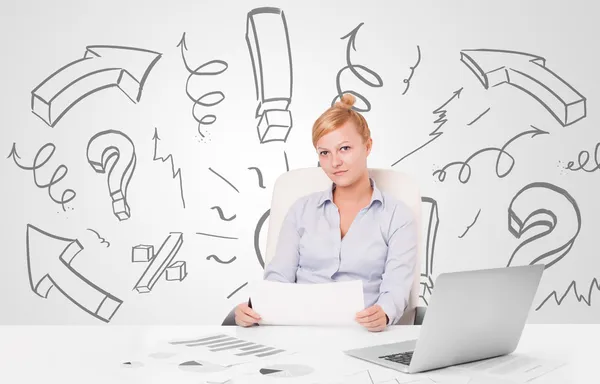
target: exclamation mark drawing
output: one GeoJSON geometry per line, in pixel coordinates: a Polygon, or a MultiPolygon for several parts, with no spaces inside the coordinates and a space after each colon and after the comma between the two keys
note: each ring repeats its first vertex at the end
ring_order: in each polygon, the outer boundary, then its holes
{"type": "Polygon", "coordinates": [[[292,63],[289,36],[285,15],[281,9],[270,7],[255,8],[247,14],[246,39],[251,57],[258,103],[255,117],[260,118],[257,128],[260,143],[275,141],[286,141],[292,127],[292,118],[291,113],[288,109],[291,102],[292,92],[292,63]]]}

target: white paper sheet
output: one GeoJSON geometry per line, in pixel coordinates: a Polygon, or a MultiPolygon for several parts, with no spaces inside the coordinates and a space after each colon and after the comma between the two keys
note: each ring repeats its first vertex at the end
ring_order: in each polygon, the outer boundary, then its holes
{"type": "Polygon", "coordinates": [[[253,283],[250,288],[250,295],[253,309],[262,317],[259,324],[268,325],[358,325],[355,319],[356,313],[364,309],[364,302],[363,285],[361,280],[329,283],[309,284],[293,284],[262,280],[253,283]]]}

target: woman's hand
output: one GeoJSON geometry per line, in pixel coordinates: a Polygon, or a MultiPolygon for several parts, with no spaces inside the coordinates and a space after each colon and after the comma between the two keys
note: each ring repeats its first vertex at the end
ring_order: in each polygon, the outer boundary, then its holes
{"type": "Polygon", "coordinates": [[[386,314],[380,305],[376,304],[356,314],[356,321],[365,327],[370,331],[373,332],[378,332],[383,330],[386,328],[388,320],[386,314]]]}
{"type": "Polygon", "coordinates": [[[235,321],[238,326],[249,327],[253,325],[258,323],[261,318],[257,313],[250,308],[246,302],[243,302],[238,305],[235,310],[235,321]]]}

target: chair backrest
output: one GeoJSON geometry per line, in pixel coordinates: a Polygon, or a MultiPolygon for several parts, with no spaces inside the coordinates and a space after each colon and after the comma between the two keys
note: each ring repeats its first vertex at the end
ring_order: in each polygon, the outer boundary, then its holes
{"type": "MultiPolygon", "coordinates": [[[[269,263],[275,253],[278,237],[282,223],[289,209],[294,202],[301,197],[317,191],[324,190],[332,186],[332,182],[320,167],[291,170],[279,176],[275,182],[273,190],[267,236],[267,243],[264,258],[265,265],[269,263]]],[[[415,269],[413,284],[410,295],[408,307],[400,320],[399,324],[413,324],[415,312],[419,298],[421,264],[422,252],[422,235],[421,196],[417,183],[407,174],[390,169],[369,168],[369,173],[380,190],[402,201],[410,207],[414,214],[418,231],[418,258],[415,269]]]]}

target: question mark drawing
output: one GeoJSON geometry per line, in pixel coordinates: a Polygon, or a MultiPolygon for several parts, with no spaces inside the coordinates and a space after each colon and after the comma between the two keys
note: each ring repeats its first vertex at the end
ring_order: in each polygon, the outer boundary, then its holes
{"type": "Polygon", "coordinates": [[[107,183],[110,195],[113,202],[113,211],[116,217],[121,221],[130,218],[130,209],[126,199],[127,189],[136,165],[136,158],[134,145],[130,138],[122,132],[114,130],[108,130],[95,134],[88,143],[87,152],[88,162],[97,173],[108,173],[107,183]]]}
{"type": "Polygon", "coordinates": [[[508,267],[516,260],[526,261],[531,265],[541,262],[545,264],[546,269],[558,262],[570,251],[581,229],[581,215],[577,203],[567,191],[552,184],[543,182],[534,182],[521,189],[513,198],[508,209],[508,229],[516,238],[520,238],[525,234],[539,226],[543,229],[532,235],[516,247],[508,262],[508,267]]]}

